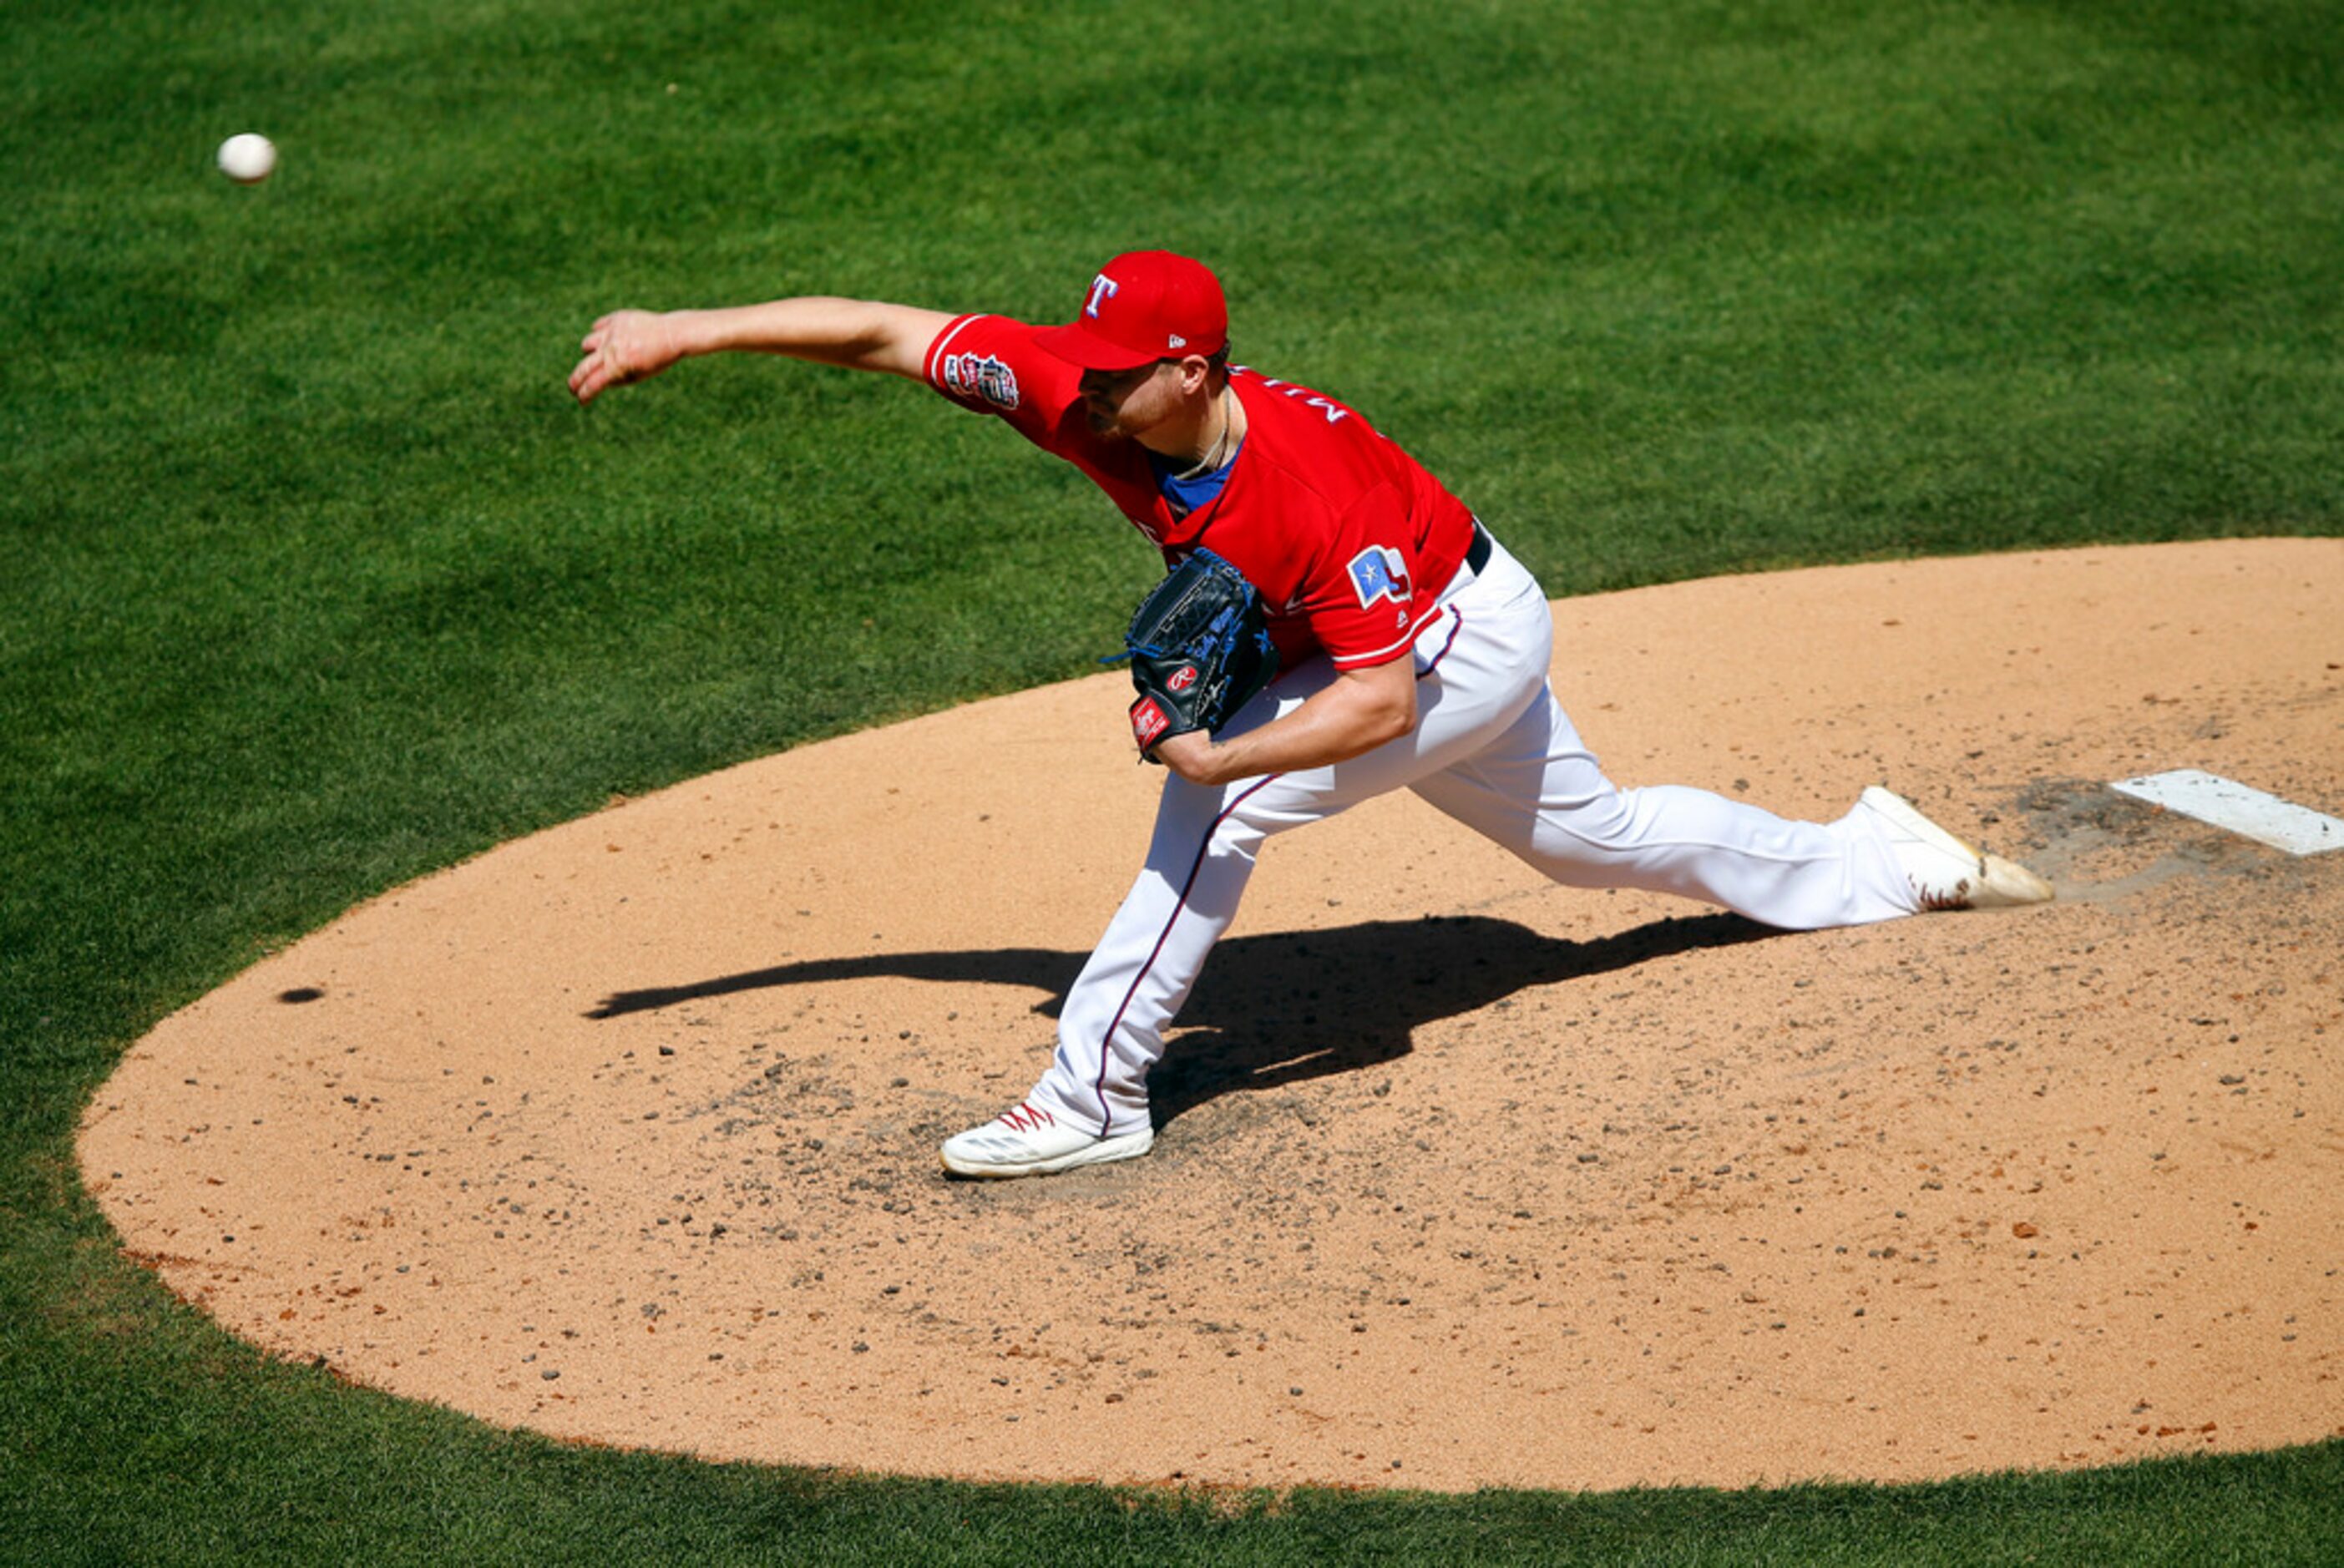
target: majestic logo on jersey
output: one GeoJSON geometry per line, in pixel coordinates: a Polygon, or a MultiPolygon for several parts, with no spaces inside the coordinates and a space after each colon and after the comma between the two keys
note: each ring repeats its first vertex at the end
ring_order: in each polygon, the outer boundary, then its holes
{"type": "Polygon", "coordinates": [[[1153,697],[1142,696],[1130,707],[1129,715],[1133,735],[1140,750],[1144,753],[1164,735],[1170,726],[1170,718],[1153,697]]]}
{"type": "Polygon", "coordinates": [[[1099,315],[1101,307],[1105,300],[1115,296],[1118,291],[1118,285],[1103,273],[1095,277],[1088,299],[1085,308],[1085,314],[1096,319],[1099,315]]]}
{"type": "Polygon", "coordinates": [[[1167,689],[1175,693],[1185,691],[1198,679],[1199,672],[1195,664],[1186,664],[1167,677],[1166,683],[1167,689]]]}
{"type": "Polygon", "coordinates": [[[1019,390],[1014,370],[999,358],[971,353],[945,355],[942,367],[942,378],[948,391],[965,397],[979,397],[1006,410],[1019,407],[1019,390]]]}
{"type": "Polygon", "coordinates": [[[1410,599],[1406,565],[1398,551],[1388,546],[1370,546],[1350,560],[1348,569],[1363,610],[1386,597],[1404,606],[1410,599]]]}

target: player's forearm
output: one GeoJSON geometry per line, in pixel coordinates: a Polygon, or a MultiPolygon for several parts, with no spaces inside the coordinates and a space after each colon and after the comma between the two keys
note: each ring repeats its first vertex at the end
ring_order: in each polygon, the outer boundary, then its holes
{"type": "Polygon", "coordinates": [[[1157,746],[1157,755],[1191,782],[1215,785],[1251,777],[1331,765],[1359,756],[1409,732],[1417,721],[1412,661],[1405,659],[1367,671],[1346,673],[1277,721],[1223,741],[1207,742],[1200,733],[1175,739],[1199,743],[1175,751],[1170,742],[1157,746]]]}
{"type": "Polygon", "coordinates": [[[917,376],[925,349],[950,316],[915,308],[833,297],[802,297],[743,307],[672,312],[664,319],[680,350],[679,357],[725,351],[771,352],[832,365],[917,376]]]}
{"type": "Polygon", "coordinates": [[[824,297],[806,297],[747,307],[656,313],[631,309],[600,317],[581,344],[581,359],[569,376],[570,390],[584,405],[607,389],[652,378],[684,358],[732,349],[781,353],[815,361],[917,379],[923,374],[924,355],[951,316],[917,308],[824,297]]]}

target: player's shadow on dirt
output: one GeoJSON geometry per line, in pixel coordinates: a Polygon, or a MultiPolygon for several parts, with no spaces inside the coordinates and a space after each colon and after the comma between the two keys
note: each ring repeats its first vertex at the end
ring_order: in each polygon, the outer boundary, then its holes
{"type": "MultiPolygon", "coordinates": [[[[1551,937],[1510,922],[1475,916],[1366,923],[1323,931],[1233,937],[1219,944],[1178,1020],[1176,1047],[1150,1077],[1150,1098],[1157,1127],[1224,1093],[1267,1088],[1370,1067],[1406,1055],[1420,1025],[1486,1008],[1529,986],[1581,979],[1687,951],[1740,945],[1780,933],[1730,914],[1658,921],[1588,943],[1551,937]]],[[[616,993],[586,1015],[598,1020],[746,990],[884,976],[951,983],[1014,985],[1050,993],[1034,1010],[1054,1017],[1086,955],[1036,947],[884,954],[792,964],[674,986],[616,993]]]]}

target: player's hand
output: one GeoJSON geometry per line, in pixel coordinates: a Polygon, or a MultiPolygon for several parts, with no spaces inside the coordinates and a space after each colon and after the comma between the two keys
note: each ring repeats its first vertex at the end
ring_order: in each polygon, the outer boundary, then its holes
{"type": "Polygon", "coordinates": [[[1191,730],[1167,737],[1152,747],[1152,755],[1167,768],[1190,783],[1207,785],[1225,782],[1217,776],[1216,744],[1209,733],[1202,730],[1191,730]]]}
{"type": "Polygon", "coordinates": [[[589,403],[607,387],[642,380],[660,372],[683,356],[681,345],[665,317],[651,312],[630,309],[617,311],[600,318],[581,342],[581,359],[568,377],[570,389],[581,405],[589,403]]]}

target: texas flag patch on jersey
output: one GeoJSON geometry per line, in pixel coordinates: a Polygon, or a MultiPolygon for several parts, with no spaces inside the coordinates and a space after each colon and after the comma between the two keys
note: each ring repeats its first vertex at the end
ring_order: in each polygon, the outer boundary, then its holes
{"type": "Polygon", "coordinates": [[[1363,550],[1349,561],[1348,570],[1362,609],[1369,607],[1386,597],[1405,606],[1410,600],[1407,566],[1396,548],[1378,545],[1363,550]]]}

